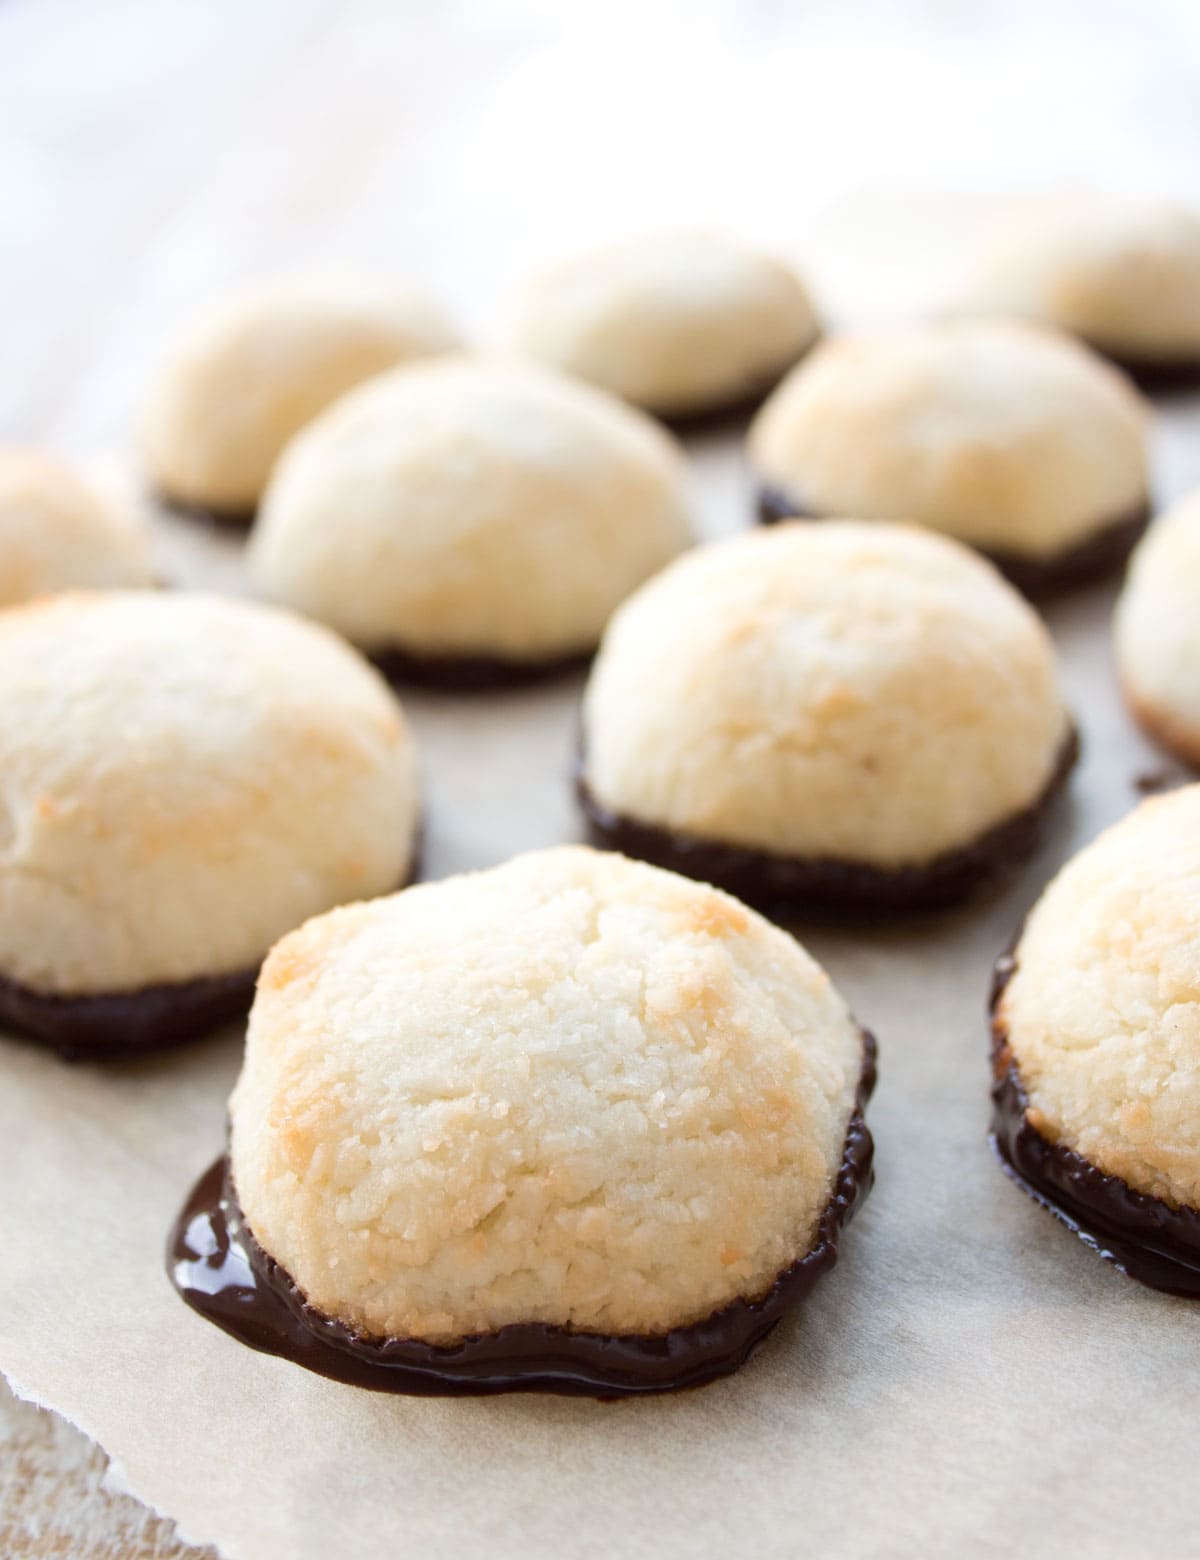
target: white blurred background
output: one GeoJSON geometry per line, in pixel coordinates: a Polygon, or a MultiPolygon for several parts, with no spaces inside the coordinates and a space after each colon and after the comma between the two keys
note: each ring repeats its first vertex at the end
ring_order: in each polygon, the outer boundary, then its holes
{"type": "Polygon", "coordinates": [[[1200,197],[1200,0],[539,0],[2,0],[0,21],[0,439],[40,439],[85,455],[123,441],[151,366],[173,328],[227,283],[326,260],[372,260],[427,277],[476,334],[485,333],[499,297],[522,265],[611,232],[678,222],[721,223],[765,239],[810,265],[824,304],[835,312],[921,307],[952,284],[956,244],[977,200],[990,193],[1079,185],[1200,197]]]}

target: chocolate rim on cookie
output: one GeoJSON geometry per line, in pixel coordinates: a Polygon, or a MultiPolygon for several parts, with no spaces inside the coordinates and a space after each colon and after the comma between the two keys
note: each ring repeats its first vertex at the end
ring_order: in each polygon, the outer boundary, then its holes
{"type": "MultiPolygon", "coordinates": [[[[161,983],[125,992],[62,995],[41,992],[0,976],[0,1029],[10,1027],[16,1034],[54,1049],[64,1061],[121,1060],[175,1048],[201,1038],[247,1014],[253,1000],[260,966],[177,982],[161,983]]],[[[420,880],[421,834],[419,827],[414,843],[411,870],[399,887],[404,888],[420,880]]]]}
{"type": "Polygon", "coordinates": [[[468,693],[520,688],[569,676],[587,669],[595,654],[595,648],[542,659],[514,660],[482,655],[427,655],[393,646],[365,652],[380,672],[392,683],[448,693],[468,693]]]}
{"type": "Polygon", "coordinates": [[[1131,1188],[1124,1180],[1101,1171],[1074,1150],[1045,1138],[1030,1121],[1029,1102],[999,1009],[1003,995],[1018,966],[1012,951],[997,961],[990,998],[993,1114],[990,1141],[1006,1175],[1102,1257],[1130,1277],[1151,1288],[1185,1298],[1200,1298],[1200,1209],[1177,1207],[1131,1188]]]}
{"type": "Polygon", "coordinates": [[[1200,357],[1135,357],[1096,345],[1095,350],[1134,380],[1142,390],[1154,394],[1188,393],[1200,389],[1200,357]]]}
{"type": "Polygon", "coordinates": [[[234,533],[249,532],[257,516],[257,506],[241,508],[223,508],[209,506],[176,498],[163,489],[154,489],[151,495],[154,503],[169,515],[212,529],[234,533]]]}
{"type": "Polygon", "coordinates": [[[512,1391],[609,1398],[650,1394],[703,1385],[737,1370],[837,1260],[841,1231],[861,1206],[873,1183],[873,1141],[863,1115],[876,1081],[877,1042],[864,1029],[862,1071],[836,1180],[809,1251],[783,1271],[760,1300],[736,1300],[703,1320],[656,1336],[594,1333],[541,1324],[514,1324],[445,1348],[405,1338],[369,1339],[312,1307],[286,1272],[261,1248],[243,1218],[225,1155],[213,1164],[194,1187],[169,1237],[166,1262],[172,1283],[188,1305],[224,1331],[258,1351],[283,1357],[331,1379],[374,1390],[425,1396],[486,1395],[512,1391]]]}
{"type": "Polygon", "coordinates": [[[252,1001],[258,967],[213,977],[155,985],[131,992],[76,996],[59,996],[39,992],[0,977],[0,1024],[57,1050],[64,1060],[130,1057],[184,1044],[246,1014],[252,1001]]]}
{"type": "Polygon", "coordinates": [[[589,789],[582,749],[574,783],[592,843],[719,886],[749,904],[780,914],[809,912],[858,915],[888,914],[900,910],[936,910],[956,902],[1033,849],[1041,835],[1045,815],[1064,786],[1081,752],[1078,731],[1072,724],[1046,786],[1029,807],[989,829],[974,841],[919,865],[885,868],[848,860],[778,855],[649,824],[606,808],[589,789]]]}
{"type": "MultiPolygon", "coordinates": [[[[1149,502],[1132,513],[1104,526],[1082,541],[1057,554],[1042,559],[999,549],[976,547],[1026,597],[1036,597],[1096,581],[1115,572],[1123,565],[1146,530],[1153,510],[1149,502]]],[[[792,500],[778,485],[762,484],[758,491],[757,510],[759,522],[768,525],[790,520],[818,521],[830,518],[792,500]]]]}

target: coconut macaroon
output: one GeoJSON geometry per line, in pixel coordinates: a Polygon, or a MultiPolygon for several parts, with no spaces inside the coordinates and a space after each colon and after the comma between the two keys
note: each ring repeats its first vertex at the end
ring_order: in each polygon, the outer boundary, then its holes
{"type": "Polygon", "coordinates": [[[1013,1177],[1105,1256],[1145,1283],[1179,1294],[1200,1295],[1200,784],[1143,803],[1069,862],[1050,884],[1028,918],[1012,953],[1000,962],[993,1001],[994,1144],[1013,1177]]]}
{"type": "Polygon", "coordinates": [[[367,378],[405,362],[455,349],[458,337],[438,307],[422,290],[384,275],[333,272],[292,277],[227,298],[196,321],[174,347],[148,394],[142,433],[143,459],[157,494],[173,506],[234,524],[249,525],[279,454],[290,439],[328,405],[367,378]]]}
{"type": "Polygon", "coordinates": [[[1115,615],[1115,645],[1121,683],[1127,701],[1142,726],[1159,743],[1194,768],[1200,769],[1200,493],[1195,493],[1158,520],[1135,551],[1115,615]]]}
{"type": "Polygon", "coordinates": [[[535,1386],[561,1391],[645,1392],[698,1383],[733,1369],[833,1260],[841,1227],[870,1185],[870,1138],[860,1115],[874,1078],[874,1051],[827,975],[795,941],[719,891],[611,854],[561,846],[312,920],[279,942],[262,969],[242,1070],[230,1104],[230,1148],[225,1186],[210,1174],[197,1190],[177,1228],[174,1279],[190,1303],[255,1346],[290,1355],[321,1371],[384,1390],[499,1390],[535,1386]],[[244,1262],[208,1262],[209,1279],[196,1282],[200,1250],[244,1253],[244,1262]],[[213,1268],[242,1285],[238,1306],[225,1306],[213,1268]]]}
{"type": "Polygon", "coordinates": [[[250,570],[265,593],[333,626],[398,677],[450,686],[474,686],[544,674],[593,651],[609,614],[628,593],[689,543],[681,456],[671,439],[649,419],[599,391],[532,365],[458,357],[381,376],[329,410],[292,442],[272,481],[250,544],[250,570]]]}
{"type": "Polygon", "coordinates": [[[970,284],[971,299],[990,311],[1012,313],[1043,321],[1071,332],[1149,383],[1200,378],[1200,211],[1158,202],[1077,195],[1015,204],[996,215],[980,237],[970,284]]]}
{"type": "Polygon", "coordinates": [[[99,589],[150,585],[153,581],[149,530],[133,510],[117,505],[62,463],[37,451],[13,448],[0,450],[0,607],[76,586],[99,589]]]}
{"type": "Polygon", "coordinates": [[[379,675],[327,632],[276,610],[202,595],[115,592],[65,595],[0,612],[0,1023],[79,1054],[136,1050],[187,1038],[248,1007],[257,967],[275,939],[308,916],[340,903],[393,890],[410,876],[417,805],[413,752],[401,711],[379,675]]]}
{"type": "Polygon", "coordinates": [[[820,326],[804,285],[788,266],[721,233],[697,232],[638,237],[562,262],[530,279],[514,303],[505,341],[512,349],[592,382],[650,412],[671,420],[753,406],[815,342],[820,326]]]}
{"type": "Polygon", "coordinates": [[[1048,329],[1015,322],[965,321],[852,333],[828,340],[791,374],[762,409],[749,432],[749,452],[759,480],[762,519],[841,516],[912,521],[956,537],[985,553],[1021,588],[1032,593],[1104,572],[1121,561],[1144,528],[1149,506],[1146,407],[1124,376],[1076,342],[1048,329]]]}
{"type": "Polygon", "coordinates": [[[613,617],[585,695],[580,795],[596,840],[721,885],[780,914],[811,910],[891,911],[949,902],[1034,844],[1042,811],[1074,761],[1076,741],[1058,684],[1053,646],[1036,615],[990,565],[956,543],[915,528],[864,522],[830,522],[820,526],[789,524],[709,545],[683,558],[640,591],[613,617]]]}

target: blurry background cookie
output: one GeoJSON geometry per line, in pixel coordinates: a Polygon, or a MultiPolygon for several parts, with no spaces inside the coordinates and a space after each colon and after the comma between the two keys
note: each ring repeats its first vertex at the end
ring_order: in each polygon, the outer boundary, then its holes
{"type": "Polygon", "coordinates": [[[0,607],[71,587],[105,588],[147,586],[153,582],[149,530],[132,506],[121,506],[59,461],[38,451],[0,448],[0,607]]]}
{"type": "Polygon", "coordinates": [[[1021,1184],[1102,1254],[1151,1286],[1200,1298],[1200,944],[1200,786],[1193,785],[1145,803],[1072,859],[1047,888],[1025,923],[1013,954],[1000,962],[993,1004],[994,1142],[1003,1162],[1021,1184]]]}
{"type": "Polygon", "coordinates": [[[158,592],[61,595],[0,615],[0,1021],[76,1053],[133,1050],[184,1039],[247,1007],[259,963],[274,940],[305,917],[335,904],[392,890],[411,874],[417,808],[414,756],[402,712],[381,678],[335,636],[280,611],[219,598],[158,592]]]}
{"type": "Polygon", "coordinates": [[[515,302],[506,328],[510,348],[592,382],[657,416],[678,419],[752,406],[816,340],[820,326],[804,285],[788,266],[721,233],[697,231],[632,238],[550,266],[530,279],[515,302]]]}
{"type": "Polygon", "coordinates": [[[1073,762],[1076,738],[1059,689],[1053,648],[1037,616],[990,565],[951,541],[911,527],[833,521],[820,525],[792,523],[697,549],[647,584],[614,616],[596,661],[584,700],[581,796],[596,840],[720,884],[781,914],[808,910],[894,911],[948,902],[1033,845],[1041,813],[1073,762]]]}
{"type": "Polygon", "coordinates": [[[1120,562],[1141,532],[1148,514],[1147,408],[1119,372],[1064,335],[1017,322],[964,321],[850,333],[825,341],[782,384],[756,417],[749,434],[749,454],[759,483],[762,518],[843,516],[912,521],[947,533],[983,551],[1022,589],[1035,592],[1103,572],[1120,562]]]}
{"type": "Polygon", "coordinates": [[[971,301],[990,312],[1018,314],[1069,330],[1151,385],[1177,380],[1200,382],[1200,211],[1156,201],[1075,195],[1016,204],[997,215],[981,234],[970,283],[971,301]]]}
{"type": "Polygon", "coordinates": [[[861,1113],[874,1078],[874,1049],[825,973],[794,940],[721,892],[615,855],[564,846],[317,918],[280,942],[265,964],[249,1026],[244,1066],[232,1099],[229,1180],[205,1179],[181,1222],[174,1276],[190,1303],[242,1337],[343,1379],[395,1391],[527,1386],[598,1393],[651,1391],[699,1383],[732,1370],[836,1258],[840,1230],[870,1186],[871,1144],[861,1113]],[[200,1272],[198,1226],[216,1220],[248,1255],[256,1294],[229,1307],[200,1272]]]}
{"type": "Polygon", "coordinates": [[[266,495],[248,554],[252,574],[265,593],[328,623],[366,650],[393,675],[448,686],[476,686],[539,675],[593,651],[610,613],[631,590],[689,543],[681,455],[671,439],[649,419],[599,390],[533,365],[457,358],[397,371],[364,386],[316,420],[285,452],[266,495]]]}
{"type": "Polygon", "coordinates": [[[421,290],[382,274],[323,272],[287,278],[227,299],[200,317],[180,339],[148,392],[142,429],[142,456],[157,495],[172,505],[233,523],[249,524],[278,455],[291,437],[328,405],[363,380],[403,362],[454,349],[458,338],[438,306],[421,290]]]}
{"type": "Polygon", "coordinates": [[[1147,733],[1190,765],[1200,770],[1200,494],[1193,494],[1156,521],[1134,553],[1115,615],[1115,647],[1122,689],[1130,706],[1147,733]]]}

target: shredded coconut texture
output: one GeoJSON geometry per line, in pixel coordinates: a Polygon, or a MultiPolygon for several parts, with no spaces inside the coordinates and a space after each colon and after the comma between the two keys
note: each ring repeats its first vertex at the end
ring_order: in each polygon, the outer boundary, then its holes
{"type": "Polygon", "coordinates": [[[793,939],[721,892],[618,856],[565,846],[324,916],[282,939],[264,966],[249,1029],[244,1067],[232,1099],[232,1164],[238,1194],[253,1232],[319,1309],[368,1334],[448,1342],[515,1323],[536,1322],[611,1333],[656,1333],[703,1318],[738,1296],[758,1296],[810,1246],[838,1170],[862,1061],[862,1036],[828,977],[793,939]]]}
{"type": "Polygon", "coordinates": [[[1048,887],[1029,917],[1016,951],[1017,969],[998,1010],[1030,1100],[1029,1120],[1046,1137],[1073,1149],[1102,1171],[1172,1205],[1200,1205],[1200,787],[1196,784],[1144,803],[1069,862],[1048,887]]]}
{"type": "Polygon", "coordinates": [[[693,551],[644,587],[613,618],[587,688],[584,716],[587,780],[602,805],[646,823],[787,856],[840,858],[889,868],[921,863],[967,843],[1035,802],[1052,774],[1068,729],[1051,641],[1033,611],[987,564],[958,544],[911,527],[824,520],[771,527],[693,551]]]}
{"type": "Polygon", "coordinates": [[[255,968],[277,937],[310,915],[339,903],[393,890],[409,875],[417,804],[414,754],[401,710],[380,677],[333,634],[274,609],[202,595],[142,591],[53,597],[0,614],[0,975],[48,994],[106,994],[255,968]]]}
{"type": "Polygon", "coordinates": [[[250,545],[250,567],[266,593],[320,619],[368,649],[395,647],[417,655],[485,655],[520,661],[555,657],[592,650],[611,612],[627,594],[689,543],[681,453],[649,418],[594,388],[535,366],[457,357],[384,375],[340,401],[291,443],[272,480],[250,545]]]}
{"type": "Polygon", "coordinates": [[[1115,617],[1115,646],[1123,689],[1137,716],[1154,736],[1200,769],[1200,494],[1193,494],[1157,521],[1135,551],[1115,617]]]}
{"type": "Polygon", "coordinates": [[[816,514],[917,522],[981,548],[1049,559],[1138,511],[1148,501],[1147,408],[1125,377],[1076,341],[1049,329],[1015,322],[965,321],[850,333],[824,341],[792,372],[759,413],[749,435],[751,456],[759,476],[816,514]]]}

